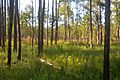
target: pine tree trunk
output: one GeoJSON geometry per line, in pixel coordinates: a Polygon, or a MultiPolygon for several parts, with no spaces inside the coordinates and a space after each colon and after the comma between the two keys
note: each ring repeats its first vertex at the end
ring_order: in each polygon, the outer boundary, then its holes
{"type": "Polygon", "coordinates": [[[10,6],[9,7],[10,9],[7,9],[10,10],[8,11],[9,12],[9,25],[8,25],[8,62],[7,63],[8,63],[8,65],[11,65],[11,47],[13,47],[11,46],[11,42],[12,42],[12,25],[13,25],[13,13],[14,13],[14,0],[9,0],[10,3],[10,6]],[[10,11],[10,12],[9,12],[10,11]]]}
{"type": "Polygon", "coordinates": [[[101,11],[101,4],[100,0],[99,1],[99,9],[100,15],[99,13],[100,17],[99,15],[100,19],[99,17],[100,21],[100,45],[102,45],[102,23],[101,14],[102,16],[101,11]]]}
{"type": "Polygon", "coordinates": [[[18,25],[18,33],[19,37],[18,38],[19,42],[18,47],[18,60],[21,60],[21,32],[20,23],[20,19],[18,7],[18,0],[16,0],[16,11],[17,13],[16,12],[17,16],[18,21],[17,19],[18,23],[17,21],[18,25]]]}
{"type": "Polygon", "coordinates": [[[91,48],[93,44],[92,41],[92,32],[93,34],[92,27],[92,0],[90,0],[90,46],[91,48]]]}
{"type": "Polygon", "coordinates": [[[69,21],[69,13],[70,15],[69,8],[69,0],[68,3],[67,9],[68,11],[67,10],[68,16],[68,29],[69,31],[68,30],[69,42],[71,39],[71,34],[69,21]]]}
{"type": "Polygon", "coordinates": [[[117,41],[119,41],[119,35],[120,37],[119,30],[119,23],[120,25],[119,20],[119,9],[118,4],[118,0],[116,0],[116,5],[115,3],[116,10],[117,22],[117,41]]]}
{"type": "Polygon", "coordinates": [[[52,0],[52,22],[51,35],[51,46],[53,43],[53,33],[54,21],[54,0],[52,0]]]}
{"type": "Polygon", "coordinates": [[[48,25],[49,21],[48,23],[49,19],[49,0],[48,1],[48,5],[47,16],[47,47],[48,45],[48,25]]]}
{"type": "Polygon", "coordinates": [[[44,20],[45,8],[45,0],[43,2],[43,4],[42,15],[42,19],[41,32],[41,47],[40,45],[41,49],[40,50],[42,51],[40,51],[42,55],[43,50],[44,40],[44,20]]]}
{"type": "MultiPolygon", "coordinates": [[[[65,30],[64,37],[65,42],[67,38],[67,15],[68,14],[64,13],[64,28],[65,30]]],[[[66,9],[66,0],[64,0],[64,6],[66,9]]]]}
{"type": "Polygon", "coordinates": [[[38,17],[38,57],[40,54],[40,48],[41,50],[40,45],[41,44],[40,37],[40,31],[41,21],[40,16],[41,18],[41,10],[42,6],[41,8],[42,4],[41,0],[39,0],[39,4],[38,17]]]}
{"type": "MultiPolygon", "coordinates": [[[[1,12],[2,8],[0,6],[0,47],[1,45],[1,31],[2,27],[1,29],[2,25],[2,20],[1,22],[2,19],[2,15],[1,14],[2,10],[1,12]]],[[[0,3],[0,5],[1,5],[1,4],[0,3]]]]}
{"type": "Polygon", "coordinates": [[[4,0],[4,38],[5,36],[4,41],[6,41],[6,0],[4,0]]]}
{"type": "Polygon", "coordinates": [[[110,79],[109,66],[109,60],[110,46],[110,0],[106,0],[105,3],[106,3],[105,6],[105,35],[104,48],[104,61],[103,74],[103,80],[109,80],[110,79]]]}
{"type": "Polygon", "coordinates": [[[2,48],[4,52],[5,50],[5,44],[4,40],[5,42],[4,30],[4,20],[5,22],[4,18],[4,14],[3,10],[4,12],[3,4],[3,0],[1,0],[2,5],[0,6],[2,6],[1,11],[1,17],[2,15],[1,20],[2,24],[1,27],[2,32],[1,30],[2,40],[2,48]]]}
{"type": "MultiPolygon", "coordinates": [[[[58,9],[57,0],[56,1],[56,26],[55,39],[55,44],[57,44],[58,36],[58,9]]],[[[58,4],[59,4],[59,3],[58,2],[58,4]]]]}
{"type": "Polygon", "coordinates": [[[17,51],[17,0],[15,0],[15,6],[14,10],[15,8],[14,13],[14,43],[13,50],[16,51],[17,51]]]}
{"type": "Polygon", "coordinates": [[[34,43],[34,30],[33,23],[34,25],[33,20],[34,13],[33,4],[33,0],[32,3],[32,51],[33,53],[34,43]]]}
{"type": "Polygon", "coordinates": [[[66,42],[67,36],[67,17],[65,13],[64,18],[64,29],[65,27],[64,39],[66,42]]]}

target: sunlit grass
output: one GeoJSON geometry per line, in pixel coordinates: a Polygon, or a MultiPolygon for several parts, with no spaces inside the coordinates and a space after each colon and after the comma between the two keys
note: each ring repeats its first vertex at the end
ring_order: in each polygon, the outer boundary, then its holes
{"type": "MultiPolygon", "coordinates": [[[[22,45],[22,59],[21,61],[17,61],[17,54],[16,52],[12,52],[12,65],[13,66],[9,67],[6,65],[7,61],[7,52],[5,53],[2,52],[2,50],[0,50],[0,80],[50,80],[48,79],[55,80],[102,80],[103,66],[103,46],[93,46],[93,48],[92,49],[87,46],[83,44],[66,43],[64,44],[60,44],[46,47],[46,45],[45,45],[42,57],[36,57],[37,55],[37,45],[34,45],[34,49],[35,50],[31,51],[31,45],[22,45]],[[51,65],[49,65],[40,61],[40,59],[44,59],[45,61],[50,63],[51,65]],[[58,66],[56,68],[52,66],[52,65],[58,66]]],[[[113,44],[111,45],[110,62],[110,68],[111,80],[119,80],[120,78],[120,74],[119,76],[120,70],[119,71],[120,63],[120,44],[113,44]]]]}

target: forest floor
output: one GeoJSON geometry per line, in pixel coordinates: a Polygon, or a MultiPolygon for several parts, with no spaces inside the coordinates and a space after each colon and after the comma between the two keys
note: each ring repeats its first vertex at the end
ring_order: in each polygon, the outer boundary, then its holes
{"type": "MultiPolygon", "coordinates": [[[[31,51],[31,47],[32,46],[22,45],[22,59],[21,61],[17,61],[17,56],[16,52],[12,52],[12,63],[11,67],[9,67],[6,65],[7,59],[7,52],[5,53],[4,54],[0,48],[0,80],[102,80],[103,66],[103,61],[104,55],[103,46],[93,46],[93,48],[92,49],[85,45],[86,44],[67,43],[66,44],[62,44],[45,47],[43,52],[42,57],[37,57],[37,46],[34,46],[34,51],[31,51]]],[[[115,43],[117,44],[111,44],[110,57],[110,80],[120,80],[120,42],[119,44],[115,43]]]]}

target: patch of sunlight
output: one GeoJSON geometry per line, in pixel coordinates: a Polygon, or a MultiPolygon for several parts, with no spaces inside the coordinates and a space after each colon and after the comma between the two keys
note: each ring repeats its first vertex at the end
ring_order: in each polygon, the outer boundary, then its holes
{"type": "Polygon", "coordinates": [[[41,62],[54,67],[55,68],[60,69],[60,67],[53,64],[43,59],[40,59],[41,62]]]}

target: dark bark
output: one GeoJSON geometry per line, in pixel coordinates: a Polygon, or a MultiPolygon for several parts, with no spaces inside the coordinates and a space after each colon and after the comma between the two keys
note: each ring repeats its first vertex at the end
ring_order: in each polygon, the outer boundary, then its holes
{"type": "Polygon", "coordinates": [[[64,20],[65,30],[65,34],[64,32],[65,36],[64,40],[66,41],[67,37],[67,18],[65,14],[64,20]]]}
{"type": "Polygon", "coordinates": [[[4,41],[6,41],[6,0],[4,0],[4,38],[5,36],[4,41]]]}
{"type": "Polygon", "coordinates": [[[118,39],[117,39],[119,42],[119,37],[120,35],[119,32],[120,34],[119,30],[120,30],[118,25],[117,35],[118,39]]]}
{"type": "Polygon", "coordinates": [[[35,15],[35,25],[34,32],[35,44],[37,43],[36,31],[37,30],[36,21],[36,17],[37,19],[36,14],[36,0],[35,1],[35,9],[34,13],[35,11],[34,17],[35,15]]]}
{"type": "Polygon", "coordinates": [[[0,6],[2,6],[1,11],[1,17],[2,15],[1,20],[2,24],[1,27],[2,32],[1,30],[2,40],[2,48],[4,52],[5,50],[5,44],[4,40],[5,42],[4,30],[4,20],[5,22],[4,17],[4,11],[3,4],[4,6],[3,1],[4,0],[1,0],[2,5],[0,6]]]}
{"type": "Polygon", "coordinates": [[[56,26],[55,39],[55,44],[57,44],[58,36],[58,6],[59,2],[57,5],[57,0],[56,1],[56,26]]]}
{"type": "Polygon", "coordinates": [[[91,48],[93,44],[92,41],[92,32],[93,34],[92,27],[92,0],[90,0],[90,46],[91,48]]]}
{"type": "Polygon", "coordinates": [[[1,29],[2,41],[2,48],[4,52],[5,50],[5,38],[4,31],[5,33],[4,28],[4,20],[5,22],[4,17],[4,10],[3,5],[4,7],[3,3],[4,5],[3,0],[1,0],[2,5],[0,6],[2,6],[1,11],[1,17],[2,15],[1,20],[2,24],[1,25],[1,29]]]}
{"type": "MultiPolygon", "coordinates": [[[[1,37],[2,25],[2,20],[1,22],[2,18],[2,13],[1,15],[2,10],[1,5],[0,7],[0,47],[1,45],[1,41],[2,35],[1,37]]],[[[0,6],[1,4],[2,5],[1,3],[0,6]]]]}
{"type": "Polygon", "coordinates": [[[64,39],[66,42],[67,36],[67,17],[65,13],[64,18],[64,29],[65,27],[64,39]]]}
{"type": "MultiPolygon", "coordinates": [[[[96,16],[97,26],[97,31],[96,29],[97,33],[97,46],[99,43],[99,39],[100,41],[99,37],[100,39],[99,34],[99,27],[100,29],[99,25],[99,21],[98,12],[97,12],[96,16]]],[[[98,11],[98,9],[96,10],[98,11]]]]}
{"type": "Polygon", "coordinates": [[[34,11],[33,6],[33,0],[32,3],[32,51],[33,53],[34,43],[34,33],[33,20],[34,11]]]}
{"type": "Polygon", "coordinates": [[[101,11],[101,4],[100,0],[99,1],[99,12],[100,14],[99,15],[100,19],[99,17],[100,21],[100,45],[102,45],[102,23],[101,14],[102,16],[101,11]]]}
{"type": "Polygon", "coordinates": [[[69,1],[67,2],[68,4],[67,8],[68,12],[67,10],[68,16],[68,30],[69,42],[71,39],[71,34],[69,21],[69,13],[70,15],[69,8],[69,1]]]}
{"type": "Polygon", "coordinates": [[[106,3],[105,6],[105,35],[104,48],[104,61],[103,74],[103,80],[109,80],[110,79],[109,66],[109,62],[110,64],[109,60],[110,46],[110,0],[106,0],[105,3],[106,3]]]}
{"type": "Polygon", "coordinates": [[[17,0],[15,0],[15,6],[14,10],[15,8],[14,13],[14,43],[13,50],[16,51],[17,51],[17,0]]]}
{"type": "Polygon", "coordinates": [[[49,0],[48,1],[48,5],[47,16],[47,47],[48,45],[48,29],[49,17],[49,0]]]}
{"type": "Polygon", "coordinates": [[[117,39],[119,42],[119,35],[120,37],[119,28],[119,11],[118,0],[117,0],[115,5],[116,9],[117,22],[117,39]]]}
{"type": "Polygon", "coordinates": [[[53,43],[53,33],[54,21],[54,0],[52,0],[52,21],[51,34],[51,46],[53,43]]]}
{"type": "Polygon", "coordinates": [[[44,39],[44,20],[45,8],[45,0],[43,1],[43,5],[42,14],[42,18],[41,31],[41,50],[40,48],[41,52],[40,50],[41,54],[43,51],[44,39]]]}
{"type": "Polygon", "coordinates": [[[39,4],[38,17],[38,55],[40,55],[40,43],[41,45],[40,41],[41,43],[40,38],[40,31],[41,21],[40,16],[41,18],[41,8],[42,4],[41,0],[39,0],[39,4]]]}
{"type": "Polygon", "coordinates": [[[9,19],[8,32],[8,63],[7,61],[8,65],[11,65],[11,49],[12,35],[12,30],[13,20],[14,6],[14,0],[9,0],[10,5],[9,6],[10,9],[8,9],[9,11],[8,10],[9,14],[9,19]]]}
{"type": "MultiPolygon", "coordinates": [[[[67,15],[64,11],[64,28],[65,30],[64,37],[65,42],[67,38],[67,15]]],[[[67,8],[66,5],[66,0],[64,0],[64,7],[67,8]]]]}
{"type": "Polygon", "coordinates": [[[17,11],[16,15],[17,13],[17,17],[18,21],[17,19],[18,27],[18,36],[19,34],[18,39],[19,40],[18,44],[19,42],[18,47],[18,58],[16,59],[21,60],[21,32],[20,23],[20,19],[18,7],[18,0],[16,0],[16,10],[17,8],[16,12],[17,11]]]}

